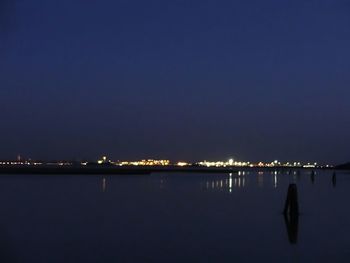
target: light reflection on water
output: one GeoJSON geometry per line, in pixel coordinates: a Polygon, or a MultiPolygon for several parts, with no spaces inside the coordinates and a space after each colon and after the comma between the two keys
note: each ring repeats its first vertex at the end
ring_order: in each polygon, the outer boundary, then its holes
{"type": "MultiPolygon", "coordinates": [[[[295,183],[301,180],[301,175],[300,171],[279,171],[259,171],[255,172],[247,171],[238,171],[237,173],[233,173],[216,175],[207,175],[203,177],[196,175],[200,180],[198,181],[203,189],[209,190],[226,191],[231,193],[233,189],[238,188],[242,188],[249,187],[249,184],[255,185],[260,188],[269,187],[277,188],[279,179],[282,175],[284,178],[282,179],[288,179],[290,183],[295,183]]],[[[310,176],[310,182],[314,185],[317,172],[313,172],[305,171],[302,176],[310,176]]],[[[160,188],[164,188],[168,177],[174,178],[173,175],[167,175],[163,174],[160,178],[160,188]]],[[[334,174],[331,181],[334,188],[336,185],[336,175],[334,174]]]]}
{"type": "Polygon", "coordinates": [[[232,176],[234,174],[230,173],[227,178],[222,178],[216,179],[215,177],[210,179],[207,179],[206,182],[201,182],[201,186],[205,185],[205,189],[208,190],[218,190],[227,191],[231,193],[234,187],[235,188],[244,188],[246,185],[246,179],[245,175],[241,174],[232,176]]]}
{"type": "MultiPolygon", "coordinates": [[[[273,188],[278,188],[278,181],[280,176],[285,177],[282,179],[288,179],[291,183],[295,183],[301,180],[301,171],[287,171],[260,171],[254,172],[248,171],[239,171],[236,173],[231,173],[222,175],[205,176],[205,182],[202,180],[198,180],[202,186],[204,184],[206,189],[227,190],[230,192],[229,190],[233,188],[241,188],[245,187],[247,182],[252,181],[254,185],[256,180],[256,185],[262,188],[264,187],[264,183],[268,185],[265,186],[270,186],[270,181],[273,188]],[[265,180],[269,180],[269,182],[263,182],[265,180]]],[[[302,176],[306,177],[309,176],[311,184],[314,184],[318,172],[305,171],[302,176]]],[[[336,173],[333,172],[331,182],[334,187],[336,186],[336,173]]],[[[162,186],[167,177],[163,174],[160,181],[162,186]]]]}
{"type": "Polygon", "coordinates": [[[144,176],[0,176],[0,205],[2,212],[0,219],[0,244],[4,251],[0,256],[3,262],[179,262],[254,262],[258,261],[287,262],[348,262],[350,255],[348,232],[350,232],[350,213],[347,209],[347,203],[350,198],[350,175],[323,171],[264,171],[241,171],[229,174],[155,174],[144,176]],[[301,217],[283,216],[282,212],[288,187],[292,182],[298,186],[298,195],[301,217]]]}

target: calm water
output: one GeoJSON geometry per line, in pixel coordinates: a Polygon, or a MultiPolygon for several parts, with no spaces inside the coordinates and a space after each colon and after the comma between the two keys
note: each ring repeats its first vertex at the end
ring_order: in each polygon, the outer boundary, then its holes
{"type": "Polygon", "coordinates": [[[307,172],[299,174],[244,172],[237,174],[208,175],[192,174],[156,174],[148,176],[0,176],[0,258],[2,262],[146,262],[350,262],[350,174],[337,173],[336,182],[332,180],[332,172],[318,172],[314,178],[307,172]],[[293,181],[298,187],[300,209],[302,214],[299,218],[298,224],[288,228],[294,238],[288,236],[287,225],[281,213],[284,203],[288,186],[293,181]]]}

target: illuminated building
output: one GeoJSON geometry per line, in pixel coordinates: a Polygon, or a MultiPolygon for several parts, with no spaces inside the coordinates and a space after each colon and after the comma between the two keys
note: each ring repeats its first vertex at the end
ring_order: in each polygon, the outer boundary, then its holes
{"type": "Polygon", "coordinates": [[[162,160],[146,159],[148,160],[132,161],[125,161],[117,162],[116,165],[123,166],[166,166],[170,164],[170,161],[168,160],[162,160]]]}
{"type": "Polygon", "coordinates": [[[190,163],[184,162],[178,162],[176,165],[181,167],[186,166],[192,165],[190,163]]]}
{"type": "Polygon", "coordinates": [[[227,167],[231,166],[238,167],[246,167],[250,166],[250,162],[247,162],[235,161],[232,159],[227,160],[229,161],[205,161],[207,160],[197,163],[199,166],[212,167],[227,167]]]}
{"type": "Polygon", "coordinates": [[[107,162],[107,157],[105,156],[103,156],[102,159],[98,160],[97,163],[100,164],[108,164],[112,162],[109,160],[107,162]]]}

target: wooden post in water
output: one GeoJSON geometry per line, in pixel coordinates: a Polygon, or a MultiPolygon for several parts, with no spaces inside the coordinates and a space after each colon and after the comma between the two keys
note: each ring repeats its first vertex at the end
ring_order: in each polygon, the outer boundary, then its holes
{"type": "Polygon", "coordinates": [[[333,187],[336,187],[336,172],[334,172],[332,176],[332,181],[333,187]]]}
{"type": "Polygon", "coordinates": [[[299,215],[289,216],[288,217],[285,213],[284,217],[285,223],[286,225],[289,242],[292,244],[297,244],[298,240],[298,231],[299,219],[299,215]]]}
{"type": "Polygon", "coordinates": [[[297,188],[296,184],[290,184],[288,188],[287,196],[283,213],[284,213],[284,215],[294,216],[295,215],[299,215],[299,210],[298,199],[297,188]]]}
{"type": "Polygon", "coordinates": [[[287,229],[288,236],[290,244],[296,244],[298,239],[298,232],[299,212],[298,197],[296,184],[290,184],[288,188],[287,196],[285,205],[283,213],[287,229]]]}
{"type": "Polygon", "coordinates": [[[315,181],[315,177],[316,173],[317,172],[313,171],[311,173],[311,181],[313,185],[315,181]]]}

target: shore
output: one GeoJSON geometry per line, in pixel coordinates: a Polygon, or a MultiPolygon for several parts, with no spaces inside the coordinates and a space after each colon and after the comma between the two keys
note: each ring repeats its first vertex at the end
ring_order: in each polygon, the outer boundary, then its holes
{"type": "Polygon", "coordinates": [[[160,172],[174,172],[203,173],[233,173],[238,172],[238,168],[220,168],[216,167],[212,168],[204,167],[188,167],[166,166],[122,166],[124,167],[116,166],[103,166],[99,165],[89,166],[73,166],[39,165],[35,166],[13,165],[7,166],[0,166],[0,174],[68,174],[92,174],[96,175],[101,174],[101,175],[108,174],[114,175],[123,174],[145,175],[160,172]]]}
{"type": "Polygon", "coordinates": [[[53,174],[85,174],[102,175],[106,174],[115,175],[121,175],[125,174],[134,175],[145,175],[153,173],[160,173],[164,172],[169,173],[237,173],[240,171],[254,171],[261,170],[274,171],[274,170],[287,172],[305,170],[319,170],[319,168],[312,169],[308,168],[299,168],[277,167],[252,168],[248,167],[209,167],[187,166],[183,167],[175,166],[106,166],[100,165],[74,166],[45,165],[28,166],[24,165],[5,165],[0,167],[0,174],[44,174],[48,175],[53,174]]]}

